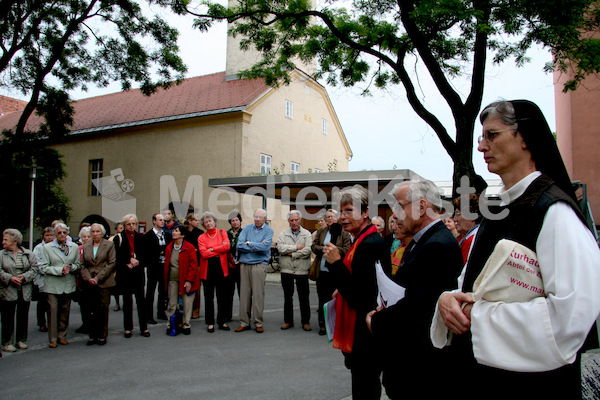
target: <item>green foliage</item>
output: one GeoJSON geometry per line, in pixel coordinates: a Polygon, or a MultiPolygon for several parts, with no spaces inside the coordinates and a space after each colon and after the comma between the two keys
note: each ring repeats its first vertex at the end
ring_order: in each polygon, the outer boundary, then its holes
{"type": "Polygon", "coordinates": [[[35,163],[42,168],[36,181],[36,216],[43,226],[57,218],[67,219],[69,212],[68,201],[59,185],[65,174],[59,153],[44,146],[66,136],[73,121],[73,110],[69,101],[68,92],[76,88],[87,89],[90,84],[102,87],[116,81],[120,82],[123,90],[129,90],[135,82],[139,84],[142,92],[148,95],[181,81],[186,68],[178,54],[177,31],[158,16],[150,19],[143,15],[138,0],[0,0],[0,85],[29,96],[30,100],[13,130],[3,132],[4,137],[0,144],[0,181],[5,195],[0,205],[0,226],[24,229],[29,219],[29,167],[35,163]],[[36,132],[27,132],[26,127],[27,119],[35,112],[46,120],[36,132]]]}
{"type": "MultiPolygon", "coordinates": [[[[158,17],[150,19],[144,16],[137,1],[127,0],[0,0],[0,63],[1,85],[18,91],[31,98],[16,128],[16,134],[24,133],[26,121],[36,108],[54,106],[67,112],[68,92],[76,88],[87,89],[90,83],[103,87],[115,81],[120,82],[123,90],[128,90],[137,82],[144,94],[150,95],[160,87],[168,87],[181,80],[186,68],[178,54],[177,30],[158,17]],[[40,104],[40,98],[45,98],[46,103],[40,104]]],[[[67,119],[47,121],[45,132],[62,134],[71,121],[67,119]]]]}
{"type": "Polygon", "coordinates": [[[54,219],[68,220],[70,208],[68,200],[60,187],[60,183],[66,176],[64,165],[60,159],[62,157],[56,150],[45,147],[43,142],[34,138],[34,135],[28,134],[16,136],[10,132],[3,132],[7,135],[0,143],[0,185],[3,189],[3,197],[0,203],[0,231],[9,227],[18,229],[24,233],[28,227],[29,221],[31,186],[30,172],[33,164],[38,166],[35,184],[35,208],[36,226],[44,227],[49,225],[54,219]]]}
{"type": "MultiPolygon", "coordinates": [[[[390,84],[402,84],[406,90],[407,99],[414,110],[433,129],[455,164],[454,179],[456,185],[462,175],[476,178],[472,162],[474,124],[481,106],[485,77],[486,59],[491,58],[495,64],[513,60],[518,67],[529,61],[527,51],[535,44],[551,48],[555,64],[546,66],[546,70],[574,71],[573,79],[566,84],[565,90],[574,89],[587,74],[597,72],[600,67],[599,43],[580,34],[586,31],[597,31],[600,25],[600,13],[596,0],[353,0],[347,10],[334,0],[325,1],[316,10],[308,0],[240,0],[238,6],[227,8],[207,0],[201,3],[205,7],[202,13],[192,10],[190,1],[174,1],[179,12],[196,15],[196,25],[204,29],[217,19],[231,22],[229,34],[243,37],[241,45],[244,49],[253,47],[263,53],[264,59],[239,75],[249,78],[263,78],[271,85],[289,82],[289,71],[295,67],[298,60],[317,63],[316,79],[323,78],[331,85],[367,85],[363,93],[369,93],[369,86],[384,87],[390,84]],[[413,68],[417,64],[424,66],[455,119],[454,125],[448,129],[429,111],[416,90],[420,78],[413,68]],[[456,78],[470,80],[471,86],[468,93],[457,92],[452,80],[456,78]]],[[[484,183],[480,177],[475,184],[481,190],[484,183]]]]}

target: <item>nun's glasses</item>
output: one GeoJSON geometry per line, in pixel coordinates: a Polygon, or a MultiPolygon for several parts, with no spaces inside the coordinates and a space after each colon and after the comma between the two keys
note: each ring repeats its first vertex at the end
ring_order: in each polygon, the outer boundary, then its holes
{"type": "Polygon", "coordinates": [[[514,133],[515,129],[513,128],[507,128],[509,129],[497,130],[488,130],[483,132],[483,134],[479,136],[477,140],[480,145],[484,140],[487,144],[492,143],[496,136],[497,136],[501,133],[507,131],[513,131],[514,133]]]}

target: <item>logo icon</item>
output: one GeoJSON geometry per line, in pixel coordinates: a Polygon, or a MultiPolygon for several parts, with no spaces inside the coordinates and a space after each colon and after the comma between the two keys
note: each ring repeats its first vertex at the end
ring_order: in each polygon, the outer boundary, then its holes
{"type": "Polygon", "coordinates": [[[120,221],[123,216],[127,214],[136,214],[136,198],[127,193],[132,192],[136,184],[130,179],[125,179],[121,167],[110,171],[112,175],[92,180],[92,183],[96,188],[102,197],[102,216],[113,221],[120,221]]]}

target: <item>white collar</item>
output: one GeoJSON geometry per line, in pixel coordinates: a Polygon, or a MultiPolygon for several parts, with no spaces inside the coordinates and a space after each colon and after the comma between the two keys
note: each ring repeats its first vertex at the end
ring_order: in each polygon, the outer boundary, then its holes
{"type": "Polygon", "coordinates": [[[513,201],[521,196],[526,190],[533,181],[543,174],[539,171],[534,171],[522,179],[514,185],[508,189],[504,187],[500,190],[499,194],[500,200],[501,198],[500,206],[505,206],[509,204],[513,201]]]}

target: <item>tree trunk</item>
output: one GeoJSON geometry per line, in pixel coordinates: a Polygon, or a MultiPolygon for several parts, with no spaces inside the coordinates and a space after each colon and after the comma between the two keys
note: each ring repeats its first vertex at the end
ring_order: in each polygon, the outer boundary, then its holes
{"type": "Polygon", "coordinates": [[[476,193],[480,193],[488,186],[483,178],[475,172],[473,163],[474,141],[474,133],[475,117],[467,117],[457,119],[456,124],[457,129],[455,153],[452,158],[454,162],[453,179],[453,198],[458,196],[457,188],[461,186],[461,180],[464,176],[468,178],[468,186],[474,188],[476,193]]]}

